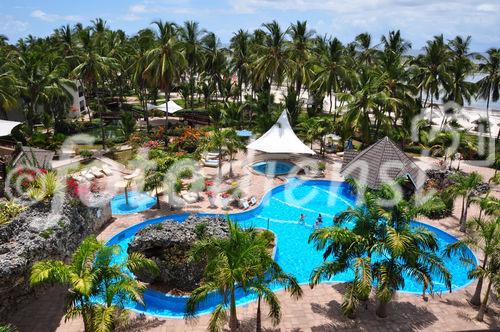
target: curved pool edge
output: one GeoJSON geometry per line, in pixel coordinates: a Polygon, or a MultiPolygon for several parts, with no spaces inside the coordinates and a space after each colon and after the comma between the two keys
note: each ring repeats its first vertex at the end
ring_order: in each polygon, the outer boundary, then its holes
{"type": "MultiPolygon", "coordinates": [[[[167,220],[171,220],[181,222],[191,215],[204,216],[229,216],[243,216],[256,213],[263,205],[269,197],[275,190],[279,190],[293,182],[298,181],[300,186],[301,183],[334,183],[338,185],[346,185],[345,181],[341,181],[322,179],[303,179],[296,177],[286,177],[286,182],[267,189],[258,203],[250,209],[244,211],[221,213],[199,212],[189,212],[170,214],[142,221],[126,228],[117,233],[104,242],[107,245],[112,245],[123,238],[127,232],[133,230],[137,231],[149,225],[156,224],[167,220]]],[[[177,315],[157,314],[134,308],[125,308],[131,311],[153,317],[179,319],[183,319],[184,315],[177,315]]],[[[413,221],[438,233],[444,234],[455,241],[459,240],[457,237],[438,227],[422,221],[415,220],[413,221]]],[[[147,291],[157,294],[163,297],[174,298],[189,298],[189,296],[183,295],[174,295],[162,293],[154,290],[148,289],[147,291]]],[[[241,299],[237,303],[237,307],[247,305],[257,299],[252,297],[248,299],[241,299]]],[[[466,283],[451,290],[453,291],[459,291],[471,285],[476,279],[471,279],[466,283]]],[[[421,295],[421,291],[416,291],[398,290],[397,292],[410,294],[421,295]]],[[[335,285],[346,281],[334,281],[326,280],[320,283],[335,285]]],[[[213,310],[201,310],[196,313],[196,316],[199,316],[211,313],[213,310]]],[[[480,263],[474,251],[468,247],[469,250],[478,265],[480,263]]],[[[309,285],[309,282],[301,282],[299,286],[309,285]]],[[[283,290],[283,287],[276,287],[275,292],[283,290]]]]}

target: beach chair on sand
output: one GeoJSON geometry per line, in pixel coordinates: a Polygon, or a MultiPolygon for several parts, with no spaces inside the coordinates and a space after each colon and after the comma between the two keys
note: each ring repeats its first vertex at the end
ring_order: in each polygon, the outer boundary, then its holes
{"type": "Polygon", "coordinates": [[[96,178],[100,178],[104,177],[104,173],[102,173],[101,169],[100,169],[96,167],[92,167],[91,166],[90,171],[96,178]]]}
{"type": "Polygon", "coordinates": [[[89,181],[92,181],[95,177],[90,170],[85,170],[81,172],[81,176],[85,179],[89,181]]]}
{"type": "Polygon", "coordinates": [[[204,159],[202,162],[204,166],[209,167],[218,167],[219,165],[219,161],[215,159],[204,159]]]}
{"type": "Polygon", "coordinates": [[[252,196],[250,199],[250,205],[252,206],[256,204],[257,202],[257,200],[255,196],[252,196]]]}

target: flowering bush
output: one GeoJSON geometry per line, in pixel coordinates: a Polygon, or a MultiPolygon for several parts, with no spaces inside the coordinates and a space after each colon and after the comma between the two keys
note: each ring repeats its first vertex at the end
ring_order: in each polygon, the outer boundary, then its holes
{"type": "Polygon", "coordinates": [[[13,184],[18,184],[22,187],[15,189],[20,189],[24,192],[35,182],[38,174],[46,174],[49,172],[44,168],[29,168],[19,167],[15,169],[15,174],[12,181],[13,184]]]}
{"type": "Polygon", "coordinates": [[[157,140],[150,140],[148,141],[144,142],[142,146],[146,148],[158,148],[160,146],[160,142],[157,140]]]}
{"type": "Polygon", "coordinates": [[[215,192],[213,191],[207,191],[206,194],[209,198],[211,198],[215,197],[215,192]]]}
{"type": "Polygon", "coordinates": [[[225,192],[221,194],[221,197],[224,198],[229,198],[231,194],[227,192],[225,192]]]}
{"type": "Polygon", "coordinates": [[[199,130],[195,128],[191,127],[186,127],[180,136],[174,140],[174,144],[177,144],[182,149],[188,152],[194,152],[197,148],[199,144],[200,139],[206,135],[199,130]]]}

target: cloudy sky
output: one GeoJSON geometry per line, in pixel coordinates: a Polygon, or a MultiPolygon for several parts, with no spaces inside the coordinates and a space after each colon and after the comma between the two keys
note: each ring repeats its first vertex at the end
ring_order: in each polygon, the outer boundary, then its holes
{"type": "Polygon", "coordinates": [[[81,22],[86,24],[95,17],[103,17],[113,29],[121,28],[131,35],[141,28],[148,27],[152,20],[159,18],[180,23],[186,20],[197,20],[206,29],[215,32],[223,42],[227,42],[235,30],[240,28],[252,30],[264,23],[275,19],[283,25],[299,20],[307,20],[310,27],[320,34],[331,34],[346,42],[351,41],[355,35],[368,30],[378,41],[382,34],[394,29],[400,29],[405,37],[413,43],[414,49],[419,49],[434,35],[442,33],[449,39],[459,34],[473,36],[473,50],[483,51],[491,47],[500,47],[500,0],[323,0],[235,0],[231,1],[175,0],[85,0],[81,1],[69,0],[1,0],[0,5],[0,34],[5,34],[12,42],[29,34],[37,36],[44,36],[63,24],[81,22]]]}

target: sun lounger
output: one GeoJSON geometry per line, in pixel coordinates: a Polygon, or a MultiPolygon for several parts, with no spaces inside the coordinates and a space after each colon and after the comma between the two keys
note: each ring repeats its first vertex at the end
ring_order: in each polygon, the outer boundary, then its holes
{"type": "Polygon", "coordinates": [[[182,198],[189,204],[196,203],[198,200],[199,199],[198,194],[192,192],[188,192],[184,194],[182,194],[182,198]]]}
{"type": "Polygon", "coordinates": [[[91,181],[96,177],[88,170],[84,170],[86,171],[82,171],[81,176],[85,179],[89,181],[91,181]]]}
{"type": "Polygon", "coordinates": [[[252,205],[252,206],[256,204],[257,202],[257,200],[255,196],[252,196],[250,199],[250,205],[252,205]]]}
{"type": "Polygon", "coordinates": [[[203,153],[203,158],[206,159],[218,159],[219,155],[218,153],[210,152],[207,152],[203,153]]]}
{"type": "Polygon", "coordinates": [[[248,201],[245,199],[240,199],[239,204],[240,202],[240,207],[245,210],[249,208],[249,206],[250,206],[248,201]]]}
{"type": "Polygon", "coordinates": [[[204,159],[202,162],[204,166],[209,167],[218,167],[219,165],[219,161],[214,159],[204,159]]]}
{"type": "Polygon", "coordinates": [[[101,172],[105,174],[107,176],[109,176],[113,174],[113,172],[107,165],[103,165],[102,170],[101,168],[101,172]]]}
{"type": "Polygon", "coordinates": [[[96,167],[91,167],[89,171],[89,172],[97,178],[101,178],[105,176],[104,175],[101,171],[101,169],[99,169],[96,167]]]}
{"type": "Polygon", "coordinates": [[[80,175],[78,174],[70,176],[76,181],[80,183],[82,183],[86,181],[86,179],[80,175]]]}
{"type": "Polygon", "coordinates": [[[124,179],[126,180],[130,180],[136,177],[140,174],[140,169],[136,168],[138,169],[135,169],[133,173],[123,176],[124,179]]]}

